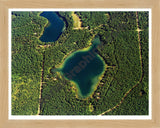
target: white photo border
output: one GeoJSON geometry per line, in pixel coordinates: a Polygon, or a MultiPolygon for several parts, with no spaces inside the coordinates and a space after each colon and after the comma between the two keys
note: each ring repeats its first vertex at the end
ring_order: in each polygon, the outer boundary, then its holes
{"type": "Polygon", "coordinates": [[[24,8],[10,8],[8,11],[8,16],[9,22],[8,20],[9,25],[9,29],[8,27],[9,33],[8,52],[9,56],[8,57],[9,61],[8,68],[9,69],[8,74],[9,72],[8,81],[8,89],[9,87],[8,94],[8,119],[11,120],[151,120],[152,118],[152,36],[151,38],[152,32],[152,9],[150,8],[142,8],[144,9],[136,8],[107,8],[109,9],[101,8],[95,8],[97,9],[91,8],[92,9],[81,8],[77,9],[73,8],[63,9],[65,8],[58,8],[50,9],[52,8],[47,9],[41,8],[37,9],[33,9],[29,8],[28,9],[24,8]],[[100,116],[96,115],[92,116],[84,115],[86,116],[69,115],[65,116],[57,115],[50,115],[46,116],[42,115],[23,115],[25,116],[19,115],[11,115],[11,12],[14,11],[123,11],[127,12],[134,11],[148,11],[149,13],[149,115],[126,115],[110,115],[100,116]]]}

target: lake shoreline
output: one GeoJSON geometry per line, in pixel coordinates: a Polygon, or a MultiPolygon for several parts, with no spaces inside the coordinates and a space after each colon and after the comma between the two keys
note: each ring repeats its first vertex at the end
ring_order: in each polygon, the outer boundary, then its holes
{"type": "Polygon", "coordinates": [[[48,19],[42,16],[39,15],[42,13],[43,13],[43,11],[39,13],[38,14],[39,17],[43,17],[43,18],[47,19],[42,31],[38,37],[39,41],[40,39],[40,38],[43,34],[48,23],[49,23],[48,19]]]}
{"type": "MultiPolygon", "coordinates": [[[[91,51],[89,50],[94,50],[94,51],[91,52],[95,52],[94,48],[95,50],[95,45],[97,48],[97,45],[101,44],[96,42],[91,42],[93,43],[92,45],[87,47],[87,48],[80,49],[68,55],[59,66],[58,65],[57,71],[60,72],[61,76],[62,76],[66,79],[69,80],[74,87],[75,89],[76,87],[76,97],[84,100],[89,98],[90,96],[91,98],[97,88],[100,82],[103,77],[106,70],[107,65],[103,59],[98,53],[93,53],[95,54],[94,57],[98,57],[96,58],[99,59],[102,63],[103,66],[101,67],[102,69],[101,68],[102,72],[101,73],[93,77],[93,80],[91,77],[90,80],[94,83],[96,84],[91,84],[90,89],[90,93],[87,93],[87,95],[84,95],[80,92],[82,91],[79,84],[75,81],[69,78],[69,76],[70,74],[71,73],[67,72],[68,76],[65,75],[67,74],[63,72],[62,69],[64,69],[66,64],[67,64],[69,60],[78,54],[84,53],[86,52],[93,56],[93,54],[88,53],[91,51]]],[[[72,70],[73,72],[73,69],[72,70]]]]}

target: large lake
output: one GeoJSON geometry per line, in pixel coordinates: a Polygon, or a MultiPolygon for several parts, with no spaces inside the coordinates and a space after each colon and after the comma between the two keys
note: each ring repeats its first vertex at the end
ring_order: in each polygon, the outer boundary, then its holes
{"type": "Polygon", "coordinates": [[[41,37],[40,38],[41,41],[44,42],[53,42],[57,40],[61,34],[64,28],[64,24],[65,25],[63,21],[64,20],[61,20],[57,14],[55,13],[57,12],[45,12],[47,11],[43,12],[39,15],[42,16],[48,19],[49,22],[48,23],[44,30],[44,31],[41,37]]]}
{"type": "Polygon", "coordinates": [[[86,98],[90,96],[95,90],[97,87],[98,82],[99,84],[100,79],[104,73],[106,66],[104,60],[97,54],[96,49],[97,51],[97,47],[100,43],[100,41],[99,37],[95,37],[93,41],[92,40],[92,44],[90,47],[74,52],[66,58],[61,67],[58,69],[65,78],[71,81],[75,84],[78,91],[78,96],[81,98],[86,98]]]}

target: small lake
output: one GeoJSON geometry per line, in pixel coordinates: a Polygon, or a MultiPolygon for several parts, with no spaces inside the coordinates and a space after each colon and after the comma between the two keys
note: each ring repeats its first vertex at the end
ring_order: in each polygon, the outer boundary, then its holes
{"type": "Polygon", "coordinates": [[[72,53],[72,54],[67,57],[62,65],[58,70],[65,78],[71,81],[75,84],[78,91],[78,96],[81,98],[86,98],[90,96],[95,90],[97,87],[98,82],[99,84],[100,79],[104,73],[106,65],[104,61],[97,53],[97,47],[100,43],[100,41],[99,37],[95,37],[93,41],[92,40],[92,44],[90,47],[82,49],[72,53]]]}
{"type": "Polygon", "coordinates": [[[48,19],[49,22],[48,23],[44,30],[44,31],[41,37],[40,38],[41,41],[44,42],[56,42],[54,41],[58,40],[59,37],[62,33],[64,29],[65,23],[64,25],[64,21],[60,19],[58,15],[57,16],[56,12],[50,12],[44,11],[46,12],[43,12],[39,15],[42,16],[48,19]]]}

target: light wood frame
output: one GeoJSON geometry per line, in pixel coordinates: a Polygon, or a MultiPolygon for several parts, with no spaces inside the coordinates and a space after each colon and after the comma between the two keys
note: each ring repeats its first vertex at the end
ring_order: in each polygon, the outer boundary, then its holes
{"type": "Polygon", "coordinates": [[[160,76],[159,71],[160,73],[160,61],[159,57],[160,53],[159,47],[160,35],[159,37],[160,31],[160,0],[113,0],[115,1],[109,0],[81,0],[67,0],[69,1],[63,0],[0,0],[0,102],[0,128],[36,128],[40,127],[51,128],[55,127],[58,128],[82,128],[80,127],[87,128],[95,127],[99,128],[119,128],[123,127],[140,128],[144,127],[145,128],[160,128],[160,79],[158,79],[160,76]],[[17,120],[9,120],[8,117],[8,44],[9,40],[8,35],[8,14],[9,8],[151,8],[152,10],[152,119],[150,120],[73,120],[17,120]]]}

